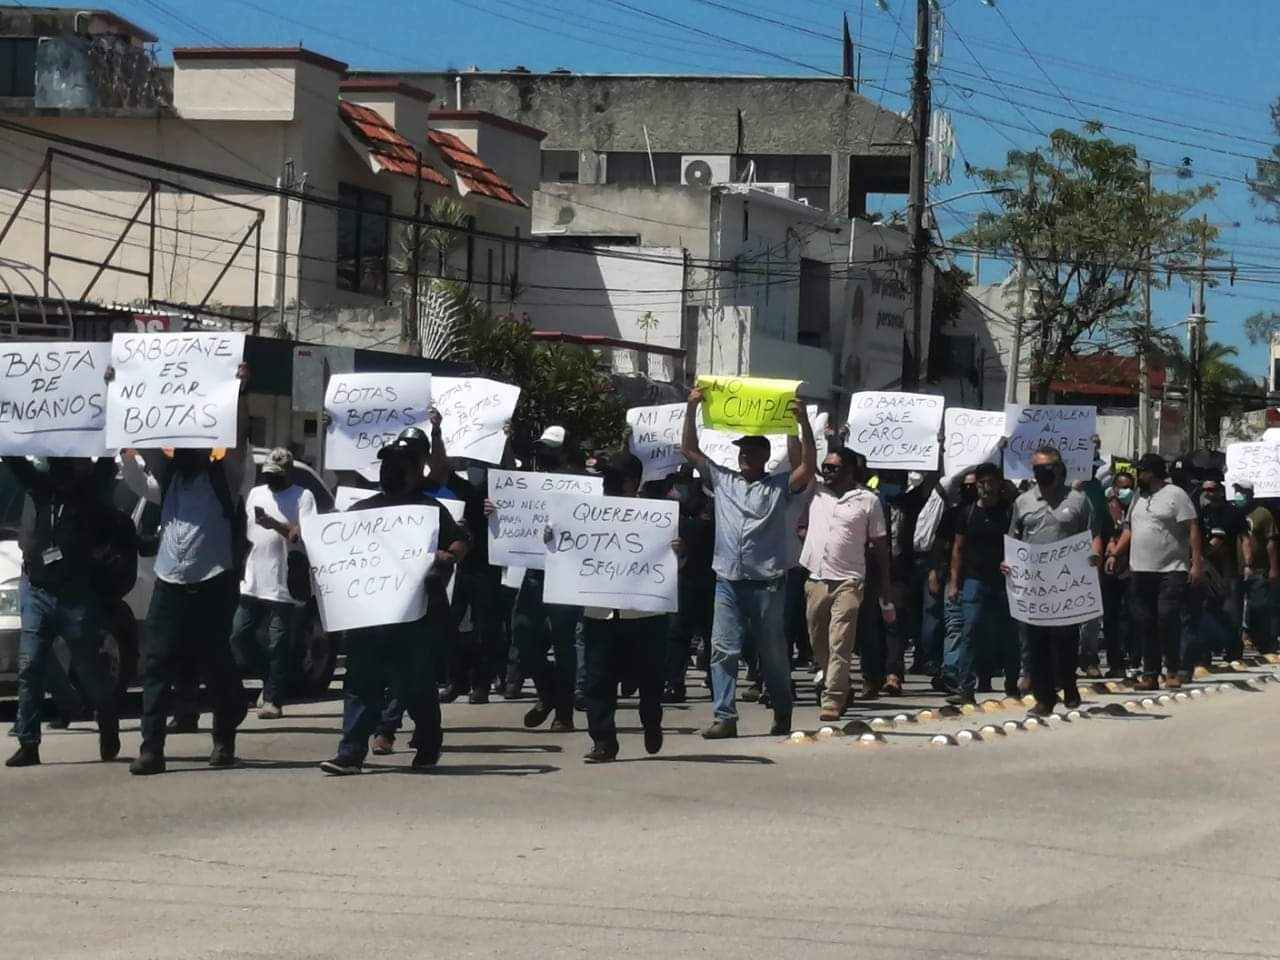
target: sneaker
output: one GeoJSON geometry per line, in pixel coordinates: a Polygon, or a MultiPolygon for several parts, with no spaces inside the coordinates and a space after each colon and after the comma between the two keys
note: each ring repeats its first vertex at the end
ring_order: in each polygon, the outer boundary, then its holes
{"type": "Polygon", "coordinates": [[[575,728],[573,717],[562,719],[556,718],[550,725],[549,731],[553,733],[562,733],[573,732],[575,728]]]}
{"type": "Polygon", "coordinates": [[[736,738],[738,734],[736,720],[717,720],[702,730],[701,735],[703,739],[713,740],[722,739],[736,738]]]}
{"type": "Polygon", "coordinates": [[[750,684],[743,692],[741,699],[746,702],[756,702],[760,700],[761,696],[761,688],[757,683],[750,684]]]}
{"type": "Polygon", "coordinates": [[[1144,675],[1134,684],[1134,689],[1138,691],[1154,691],[1159,689],[1159,682],[1157,677],[1149,675],[1144,675]]]}
{"type": "Polygon", "coordinates": [[[664,741],[664,735],[661,727],[648,728],[644,732],[644,745],[647,754],[652,755],[659,753],[662,748],[664,741]]]}
{"type": "Polygon", "coordinates": [[[21,743],[14,754],[5,761],[5,766],[12,768],[32,766],[40,764],[38,744],[28,743],[21,743]]]}
{"type": "Polygon", "coordinates": [[[946,698],[946,703],[953,706],[976,705],[976,698],[975,693],[962,691],[951,695],[946,698]]]}
{"type": "Polygon", "coordinates": [[[171,734],[192,733],[198,732],[199,724],[199,719],[198,715],[174,715],[170,720],[166,727],[166,731],[171,734]]]}
{"type": "Polygon", "coordinates": [[[824,706],[819,713],[819,720],[822,722],[834,722],[840,719],[843,711],[837,707],[831,706],[824,706]]]}
{"type": "Polygon", "coordinates": [[[374,755],[382,756],[391,755],[394,751],[394,747],[395,739],[394,735],[376,734],[373,739],[371,751],[374,755]]]}
{"type": "Polygon", "coordinates": [[[770,736],[789,736],[792,729],[792,718],[790,712],[775,711],[773,723],[770,730],[770,736]]]}
{"type": "Polygon", "coordinates": [[[163,754],[157,753],[140,752],[139,756],[131,762],[129,770],[132,775],[153,775],[165,772],[166,764],[163,754]]]}
{"type": "Polygon", "coordinates": [[[323,773],[333,776],[346,776],[360,774],[362,770],[362,764],[358,761],[351,761],[339,756],[332,759],[321,762],[319,766],[323,773]]]}
{"type": "Polygon", "coordinates": [[[468,703],[474,705],[490,703],[490,690],[481,688],[475,688],[468,694],[468,703]]]}
{"type": "Polygon", "coordinates": [[[235,751],[235,738],[234,736],[215,742],[208,761],[208,766],[216,768],[229,768],[234,766],[236,762],[235,751]]]}
{"type": "Polygon", "coordinates": [[[541,726],[553,712],[551,707],[539,701],[534,704],[534,706],[527,711],[523,719],[523,727],[531,729],[536,728],[541,726]]]}
{"type": "Polygon", "coordinates": [[[107,730],[99,732],[99,739],[100,759],[105,762],[114,761],[119,754],[121,747],[121,741],[117,730],[107,730]]]}
{"type": "Polygon", "coordinates": [[[607,763],[614,761],[618,754],[618,746],[599,742],[595,742],[590,750],[583,756],[584,763],[593,764],[607,763]]]}
{"type": "Polygon", "coordinates": [[[257,717],[261,720],[272,720],[282,718],[283,714],[282,708],[278,704],[272,703],[265,703],[257,710],[257,717]]]}

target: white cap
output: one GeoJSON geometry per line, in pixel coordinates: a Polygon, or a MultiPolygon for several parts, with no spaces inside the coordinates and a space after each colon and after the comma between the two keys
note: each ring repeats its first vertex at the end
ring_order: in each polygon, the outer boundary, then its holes
{"type": "Polygon", "coordinates": [[[537,442],[550,447],[557,448],[563,446],[566,436],[566,432],[564,427],[556,425],[552,425],[545,429],[537,442]]]}

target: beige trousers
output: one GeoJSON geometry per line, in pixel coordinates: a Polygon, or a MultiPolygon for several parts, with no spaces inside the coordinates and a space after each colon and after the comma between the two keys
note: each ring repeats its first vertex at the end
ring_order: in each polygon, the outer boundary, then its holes
{"type": "Polygon", "coordinates": [[[825,687],[822,699],[822,706],[844,710],[850,695],[850,662],[864,590],[862,581],[809,581],[805,583],[806,613],[815,666],[825,671],[825,687]]]}

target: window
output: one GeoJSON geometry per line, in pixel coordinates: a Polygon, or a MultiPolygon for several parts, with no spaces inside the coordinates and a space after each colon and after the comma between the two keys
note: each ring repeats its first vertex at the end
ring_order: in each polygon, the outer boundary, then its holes
{"type": "Polygon", "coordinates": [[[813,206],[826,210],[830,204],[831,158],[827,155],[744,155],[739,160],[739,177],[745,175],[749,163],[755,163],[755,181],[763,183],[789,183],[794,185],[794,199],[806,201],[813,206]]]}
{"type": "Polygon", "coordinates": [[[35,93],[35,67],[37,43],[36,38],[18,37],[2,37],[0,41],[0,97],[34,98],[35,93]]]}
{"type": "Polygon", "coordinates": [[[337,257],[337,286],[341,289],[381,297],[387,296],[388,221],[386,215],[390,210],[390,199],[388,195],[339,183],[338,198],[341,205],[338,216],[337,257]]]}
{"type": "Polygon", "coordinates": [[[575,150],[543,150],[541,154],[541,178],[542,182],[575,183],[579,182],[579,153],[575,150]]]}
{"type": "Polygon", "coordinates": [[[652,153],[653,166],[650,166],[650,153],[642,152],[608,152],[606,164],[606,182],[612,184],[653,184],[655,176],[657,184],[680,184],[682,171],[681,164],[683,154],[674,153],[652,153]]]}

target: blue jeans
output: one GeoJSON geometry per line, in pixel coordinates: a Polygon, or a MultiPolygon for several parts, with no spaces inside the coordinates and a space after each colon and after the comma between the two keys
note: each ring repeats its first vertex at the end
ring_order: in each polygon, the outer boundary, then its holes
{"type": "Polygon", "coordinates": [[[944,656],[946,631],[945,595],[948,572],[946,567],[936,568],[942,588],[936,595],[928,590],[928,569],[936,569],[931,566],[925,570],[921,593],[922,603],[919,645],[916,661],[927,675],[936,676],[941,673],[944,656]]]}
{"type": "Polygon", "coordinates": [[[369,737],[380,730],[380,724],[384,723],[388,689],[415,722],[415,733],[410,745],[421,748],[437,747],[442,739],[441,711],[433,672],[434,662],[430,630],[425,619],[416,622],[379,626],[349,632],[347,636],[347,664],[344,685],[343,730],[337,754],[346,762],[362,763],[367,753],[369,737]]]}
{"type": "Polygon", "coordinates": [[[232,652],[242,673],[255,673],[263,675],[263,702],[277,706],[283,705],[288,684],[291,659],[291,628],[297,607],[291,603],[264,600],[242,595],[233,620],[231,639],[232,652]],[[266,619],[266,649],[262,649],[257,636],[259,624],[266,619]]]}
{"type": "Polygon", "coordinates": [[[784,633],[785,577],[764,581],[747,580],[733,581],[719,580],[716,585],[714,616],[711,641],[712,646],[711,667],[715,716],[717,720],[737,720],[736,687],[739,662],[745,639],[751,636],[759,656],[765,685],[776,713],[790,716],[792,705],[789,653],[784,633]]]}
{"type": "Polygon", "coordinates": [[[44,686],[55,639],[61,636],[68,647],[76,674],[97,711],[100,730],[111,733],[119,729],[113,687],[99,657],[101,634],[99,606],[95,598],[69,599],[30,584],[25,576],[19,582],[19,599],[21,623],[18,664],[18,692],[17,737],[21,743],[39,745],[41,738],[39,714],[44,697],[44,686]]]}
{"type": "Polygon", "coordinates": [[[969,577],[963,584],[960,597],[963,613],[963,622],[958,639],[948,646],[944,666],[944,677],[949,686],[971,695],[977,687],[977,664],[980,656],[985,662],[998,662],[1004,666],[1007,684],[1012,669],[1012,681],[1016,685],[1019,667],[1017,649],[1009,618],[1006,589],[1001,585],[987,584],[969,577]],[[996,655],[991,657],[983,647],[996,655]]]}

